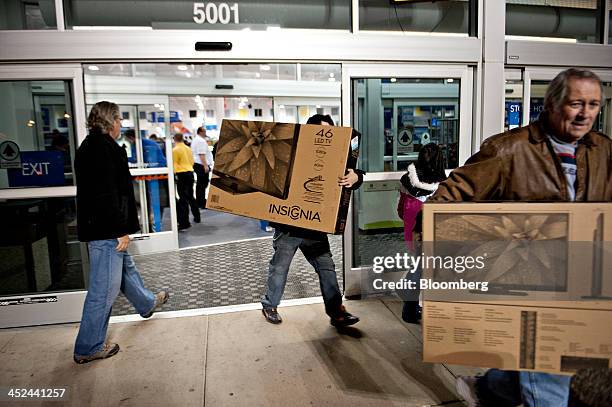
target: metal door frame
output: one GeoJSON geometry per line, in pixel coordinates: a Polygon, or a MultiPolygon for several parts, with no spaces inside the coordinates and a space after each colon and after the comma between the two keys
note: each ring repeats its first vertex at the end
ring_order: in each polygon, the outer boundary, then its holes
{"type": "MultiPolygon", "coordinates": [[[[449,64],[389,64],[383,63],[375,64],[343,63],[342,68],[342,126],[352,126],[354,114],[353,107],[358,108],[354,102],[352,92],[352,79],[369,78],[460,78],[459,113],[459,165],[463,165],[472,153],[472,139],[473,119],[472,115],[473,103],[474,76],[473,68],[467,65],[449,64]]],[[[352,267],[353,241],[352,231],[353,225],[353,203],[350,204],[347,218],[347,222],[343,236],[343,253],[344,292],[345,296],[359,296],[361,292],[362,273],[371,271],[371,267],[352,267]]],[[[378,172],[365,174],[364,182],[369,181],[396,180],[400,178],[403,172],[378,172]]]]}
{"type": "MultiPolygon", "coordinates": [[[[164,110],[164,123],[165,131],[168,136],[166,144],[166,156],[167,168],[143,168],[137,169],[131,168],[130,172],[132,176],[139,176],[160,174],[164,174],[168,175],[168,195],[171,218],[171,230],[167,231],[147,233],[138,233],[130,236],[132,240],[129,250],[131,254],[136,255],[175,250],[179,250],[178,235],[178,228],[175,195],[176,197],[172,156],[172,145],[170,141],[170,125],[169,121],[170,115],[169,95],[144,94],[128,95],[124,94],[100,93],[90,93],[85,95],[87,106],[103,100],[108,100],[119,105],[127,105],[137,107],[140,105],[153,105],[159,103],[167,107],[164,110]]],[[[137,126],[136,122],[139,118],[135,118],[135,126],[137,126]]]]}
{"type": "MultiPolygon", "coordinates": [[[[67,292],[50,292],[22,295],[2,296],[0,302],[0,328],[71,322],[80,321],[83,303],[86,295],[85,289],[67,292]],[[18,304],[10,305],[16,299],[18,304]]],[[[69,81],[71,88],[71,94],[67,95],[67,99],[71,97],[77,146],[83,141],[86,135],[84,90],[82,69],[80,64],[66,64],[32,65],[6,65],[0,66],[0,81],[49,81],[53,80],[69,81]]],[[[0,189],[0,199],[20,199],[66,197],[76,197],[76,186],[63,186],[59,187],[50,187],[15,189],[0,189]]],[[[83,260],[84,265],[87,270],[87,255],[83,260]]]]}

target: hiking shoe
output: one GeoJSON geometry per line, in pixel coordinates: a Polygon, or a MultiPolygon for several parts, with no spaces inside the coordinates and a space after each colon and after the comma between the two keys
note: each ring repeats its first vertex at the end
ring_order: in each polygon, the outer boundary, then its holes
{"type": "Polygon", "coordinates": [[[456,388],[457,392],[465,401],[469,407],[477,407],[481,406],[479,399],[477,395],[476,388],[477,377],[469,376],[459,376],[456,380],[456,388]]]}
{"type": "Polygon", "coordinates": [[[267,321],[273,324],[280,324],[282,321],[282,319],[276,308],[262,308],[262,313],[267,321]]]}
{"type": "Polygon", "coordinates": [[[146,314],[141,317],[146,319],[151,317],[157,309],[167,302],[169,295],[167,291],[163,290],[156,294],[155,303],[155,304],[152,310],[146,314]]]}
{"type": "Polygon", "coordinates": [[[91,355],[87,355],[83,356],[79,355],[74,355],[73,360],[78,364],[82,364],[90,362],[99,359],[103,359],[111,357],[119,352],[120,348],[118,344],[114,343],[105,343],[102,348],[102,349],[95,353],[91,355]]]}
{"type": "Polygon", "coordinates": [[[330,324],[335,327],[344,327],[356,324],[360,321],[360,319],[346,311],[345,305],[341,305],[339,313],[334,317],[330,317],[330,324]]]}

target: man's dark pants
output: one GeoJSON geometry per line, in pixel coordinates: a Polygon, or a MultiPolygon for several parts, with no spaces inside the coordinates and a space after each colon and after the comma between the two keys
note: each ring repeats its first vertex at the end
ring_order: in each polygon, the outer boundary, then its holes
{"type": "Polygon", "coordinates": [[[196,200],[197,204],[200,208],[204,209],[206,204],[206,197],[205,193],[209,183],[209,173],[205,172],[205,168],[202,164],[194,163],[193,169],[197,176],[196,187],[196,200]]]}
{"type": "Polygon", "coordinates": [[[179,197],[177,208],[178,225],[180,229],[190,226],[189,215],[189,209],[190,207],[195,222],[200,222],[200,216],[199,209],[193,194],[193,187],[194,179],[193,172],[189,171],[185,172],[176,173],[177,189],[179,197]]]}

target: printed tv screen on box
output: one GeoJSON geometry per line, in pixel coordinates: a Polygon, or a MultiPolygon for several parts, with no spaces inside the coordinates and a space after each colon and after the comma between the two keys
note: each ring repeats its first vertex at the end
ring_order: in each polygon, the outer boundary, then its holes
{"type": "Polygon", "coordinates": [[[338,178],[344,175],[349,161],[355,162],[358,154],[358,133],[347,127],[233,120],[223,120],[217,147],[207,208],[249,217],[330,233],[341,233],[344,229],[350,196],[350,190],[338,186],[338,178]]]}
{"type": "Polygon", "coordinates": [[[609,322],[612,318],[612,203],[578,202],[549,203],[505,202],[484,203],[426,203],[423,208],[423,254],[430,262],[423,269],[423,279],[439,284],[441,288],[423,290],[423,360],[427,362],[456,364],[515,370],[529,370],[570,375],[583,368],[612,368],[612,332],[609,322]],[[469,283],[481,288],[468,288],[469,283]],[[467,257],[478,260],[468,263],[467,257]],[[441,289],[454,285],[456,289],[441,289]]]}

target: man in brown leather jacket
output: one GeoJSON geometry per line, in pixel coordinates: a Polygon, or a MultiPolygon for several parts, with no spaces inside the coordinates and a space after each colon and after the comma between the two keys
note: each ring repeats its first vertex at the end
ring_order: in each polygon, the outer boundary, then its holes
{"type": "MultiPolygon", "coordinates": [[[[454,170],[448,179],[442,183],[430,201],[612,201],[612,142],[608,136],[591,130],[599,113],[604,92],[600,79],[591,71],[579,69],[569,69],[560,73],[551,83],[545,95],[544,110],[538,120],[527,126],[490,137],[482,145],[480,151],[468,159],[465,165],[454,170]]],[[[570,377],[534,372],[515,372],[490,369],[480,378],[460,377],[457,382],[457,390],[471,406],[507,405],[542,406],[556,406],[567,405],[570,377]]]]}

